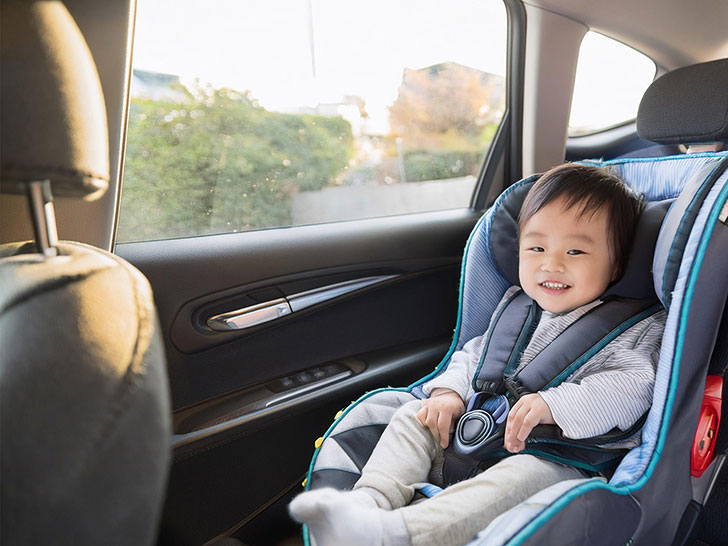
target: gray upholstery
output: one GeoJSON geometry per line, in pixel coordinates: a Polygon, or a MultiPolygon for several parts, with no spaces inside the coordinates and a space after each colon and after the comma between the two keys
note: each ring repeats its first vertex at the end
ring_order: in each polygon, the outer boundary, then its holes
{"type": "MultiPolygon", "coordinates": [[[[163,346],[149,284],[143,275],[123,260],[103,250],[73,242],[56,243],[50,239],[53,252],[38,253],[39,241],[0,245],[0,543],[10,545],[148,545],[155,542],[170,457],[171,414],[163,346]]],[[[85,42],[67,9],[59,2],[2,1],[2,113],[0,185],[3,191],[24,191],[27,184],[50,186],[55,194],[92,199],[105,191],[108,177],[108,150],[106,118],[98,75],[85,42]]],[[[44,196],[43,211],[53,204],[44,196]]],[[[44,227],[54,222],[50,214],[44,227]]]]}

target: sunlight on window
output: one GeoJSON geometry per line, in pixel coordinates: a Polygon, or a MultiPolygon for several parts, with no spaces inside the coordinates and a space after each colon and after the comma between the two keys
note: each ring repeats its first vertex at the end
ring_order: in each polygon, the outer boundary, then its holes
{"type": "Polygon", "coordinates": [[[591,133],[617,125],[635,118],[642,95],[654,78],[656,71],[655,63],[646,56],[621,43],[594,32],[588,32],[582,41],[579,56],[569,124],[569,136],[591,133]]]}

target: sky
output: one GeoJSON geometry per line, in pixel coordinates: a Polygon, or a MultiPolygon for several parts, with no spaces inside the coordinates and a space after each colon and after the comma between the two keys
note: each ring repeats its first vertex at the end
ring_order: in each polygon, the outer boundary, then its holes
{"type": "MultiPolygon", "coordinates": [[[[404,68],[416,69],[447,61],[452,61],[504,77],[506,65],[506,11],[501,0],[372,0],[356,4],[339,0],[138,0],[133,57],[134,68],[178,75],[184,83],[197,78],[216,87],[229,87],[240,91],[249,90],[261,105],[271,110],[288,111],[298,107],[339,102],[346,94],[363,97],[373,130],[387,131],[387,107],[395,100],[404,68]]],[[[633,116],[637,105],[615,99],[615,86],[643,86],[632,95],[639,97],[655,72],[641,78],[635,76],[607,79],[604,63],[585,62],[578,66],[576,90],[572,113],[572,125],[584,124],[583,116],[633,116]],[[587,77],[602,84],[583,83],[587,77]]],[[[636,64],[601,36],[589,33],[582,49],[602,56],[619,69],[645,73],[644,60],[636,64]]]]}
{"type": "Polygon", "coordinates": [[[452,61],[503,76],[505,72],[506,46],[506,17],[504,5],[498,0],[409,0],[372,0],[356,4],[334,0],[208,0],[138,0],[133,58],[134,68],[179,75],[183,81],[197,77],[218,87],[248,90],[268,109],[281,110],[340,101],[344,95],[358,95],[366,100],[366,109],[375,122],[386,123],[386,107],[396,99],[404,68],[421,68],[445,61],[452,61]]]}

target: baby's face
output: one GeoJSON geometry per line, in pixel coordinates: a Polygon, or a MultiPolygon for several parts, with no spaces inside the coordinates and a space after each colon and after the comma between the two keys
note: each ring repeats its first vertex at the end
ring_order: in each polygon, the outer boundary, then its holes
{"type": "Polygon", "coordinates": [[[569,311],[597,299],[617,275],[609,247],[606,212],[602,209],[591,215],[577,216],[581,208],[577,205],[566,211],[563,200],[556,200],[547,205],[529,219],[523,227],[519,243],[519,276],[521,288],[545,310],[555,313],[569,311]]]}

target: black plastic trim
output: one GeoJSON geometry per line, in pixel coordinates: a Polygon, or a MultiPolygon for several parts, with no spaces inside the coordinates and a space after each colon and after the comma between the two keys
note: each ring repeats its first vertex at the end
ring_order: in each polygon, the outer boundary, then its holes
{"type": "MultiPolygon", "coordinates": [[[[381,385],[387,383],[381,379],[394,372],[406,373],[408,369],[415,370],[429,363],[434,366],[449,348],[450,340],[441,338],[433,341],[411,343],[401,346],[371,352],[338,361],[348,365],[355,373],[339,381],[328,383],[317,389],[304,392],[299,396],[269,407],[261,407],[220,422],[182,434],[176,434],[171,438],[176,458],[184,456],[190,451],[195,451],[203,443],[223,441],[231,434],[236,436],[245,434],[260,428],[263,421],[271,420],[287,414],[298,413],[329,400],[335,394],[351,393],[358,396],[365,389],[373,385],[381,385]]],[[[175,412],[174,417],[178,429],[180,423],[193,421],[196,412],[209,412],[211,407],[225,400],[213,400],[175,412]]],[[[264,384],[245,390],[252,392],[256,389],[268,389],[264,384]]],[[[228,416],[235,413],[228,411],[228,416]]]]}
{"type": "Polygon", "coordinates": [[[508,33],[507,56],[508,67],[506,77],[506,108],[503,117],[485,157],[470,206],[475,210],[482,210],[491,203],[486,203],[503,157],[503,186],[506,187],[522,177],[522,146],[525,55],[526,21],[526,13],[523,4],[518,0],[504,0],[508,19],[508,33]]]}

